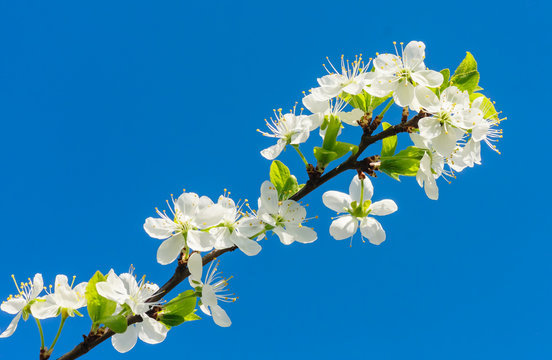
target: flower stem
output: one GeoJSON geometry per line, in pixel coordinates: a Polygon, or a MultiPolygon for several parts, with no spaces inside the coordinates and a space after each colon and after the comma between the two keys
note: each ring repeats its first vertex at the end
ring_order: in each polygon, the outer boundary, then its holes
{"type": "Polygon", "coordinates": [[[391,99],[383,110],[378,116],[379,118],[383,118],[383,117],[387,111],[391,106],[394,102],[394,101],[395,100],[391,99]]]}
{"type": "Polygon", "coordinates": [[[297,152],[303,161],[306,166],[310,165],[302,153],[300,149],[298,144],[292,144],[292,146],[297,152]]]}
{"type": "Polygon", "coordinates": [[[62,312],[61,320],[59,328],[55,338],[54,338],[53,342],[49,348],[49,351],[52,351],[54,348],[55,344],[56,344],[59,337],[63,328],[65,322],[67,318],[67,315],[62,312]]]}
{"type": "Polygon", "coordinates": [[[44,349],[45,346],[44,341],[44,337],[42,327],[39,319],[35,318],[40,335],[41,341],[41,349],[44,349]]]}

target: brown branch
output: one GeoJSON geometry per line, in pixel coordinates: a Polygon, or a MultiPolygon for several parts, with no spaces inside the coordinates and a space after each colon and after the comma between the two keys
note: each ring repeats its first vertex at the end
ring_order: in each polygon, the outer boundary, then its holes
{"type": "MultiPolygon", "coordinates": [[[[354,169],[362,170],[363,162],[356,160],[368,146],[382,139],[404,132],[408,132],[418,127],[418,121],[427,115],[422,111],[408,121],[393,126],[372,136],[370,132],[365,132],[361,139],[357,152],[329,172],[319,177],[310,177],[304,187],[289,199],[298,201],[329,180],[342,173],[347,170],[354,169]]],[[[59,360],[74,360],[85,354],[95,347],[111,337],[116,333],[109,329],[100,334],[90,334],[87,336],[83,335],[83,341],[70,351],[57,359],[59,360]]],[[[147,302],[157,302],[184,280],[190,275],[190,273],[185,263],[180,262],[173,275],[147,302]]],[[[238,247],[234,246],[230,248],[219,250],[214,250],[203,257],[203,265],[205,265],[227,252],[233,251],[238,247]]],[[[128,325],[143,321],[140,315],[135,315],[128,318],[128,325]]],[[[377,128],[381,120],[380,118],[377,124],[372,123],[373,131],[377,128]]],[[[153,315],[151,309],[148,315],[153,315]]]]}

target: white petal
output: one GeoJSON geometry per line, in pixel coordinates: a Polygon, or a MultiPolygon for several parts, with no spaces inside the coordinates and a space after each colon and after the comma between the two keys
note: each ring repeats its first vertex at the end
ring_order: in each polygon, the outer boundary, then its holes
{"type": "Polygon", "coordinates": [[[290,144],[296,145],[299,144],[306,142],[308,140],[310,133],[308,129],[307,127],[307,129],[303,129],[300,131],[299,131],[292,135],[290,142],[290,144]]]}
{"type": "Polygon", "coordinates": [[[217,303],[216,293],[211,285],[205,284],[203,287],[202,291],[202,295],[201,299],[202,303],[210,307],[215,306],[217,303]]]}
{"type": "Polygon", "coordinates": [[[199,209],[192,222],[199,227],[198,228],[202,229],[216,225],[222,220],[227,211],[225,208],[218,204],[213,204],[199,209]]]}
{"type": "Polygon", "coordinates": [[[219,326],[224,327],[228,327],[231,325],[231,321],[227,314],[220,306],[216,305],[211,307],[211,311],[213,318],[214,322],[219,326]]]}
{"type": "Polygon", "coordinates": [[[256,235],[264,229],[264,225],[262,221],[256,218],[250,217],[246,217],[248,218],[243,218],[239,220],[236,226],[240,234],[248,237],[252,237],[256,235]]]}
{"type": "Polygon", "coordinates": [[[12,335],[15,331],[17,327],[19,321],[22,315],[22,314],[20,311],[12,320],[6,330],[0,334],[0,338],[6,338],[12,335]]]}
{"type": "Polygon", "coordinates": [[[123,304],[128,299],[129,295],[122,280],[118,276],[114,274],[109,274],[107,280],[108,281],[99,282],[96,284],[96,288],[99,294],[103,297],[116,302],[119,304],[123,304]]]}
{"type": "Polygon", "coordinates": [[[215,239],[214,245],[213,245],[215,249],[224,249],[232,247],[234,245],[230,240],[230,232],[229,228],[225,227],[216,227],[218,228],[214,228],[209,231],[211,233],[215,239]]]}
{"type": "Polygon", "coordinates": [[[360,226],[361,234],[369,240],[369,242],[375,245],[378,245],[385,241],[386,235],[380,223],[372,217],[367,217],[361,220],[360,226]]]}
{"type": "Polygon", "coordinates": [[[420,63],[424,61],[425,55],[425,43],[418,41],[410,41],[404,49],[403,54],[405,64],[408,68],[413,69],[417,67],[420,63]]]}
{"type": "Polygon", "coordinates": [[[196,213],[199,202],[199,196],[194,193],[183,193],[177,200],[175,204],[176,210],[186,217],[194,217],[196,213]]]}
{"type": "Polygon", "coordinates": [[[421,70],[412,73],[412,77],[415,82],[423,86],[434,88],[440,86],[443,82],[444,79],[442,74],[439,72],[431,70],[421,70]]]}
{"type": "Polygon", "coordinates": [[[67,276],[62,274],[60,274],[56,276],[55,281],[55,288],[56,288],[60,286],[69,286],[67,276]]]}
{"type": "Polygon", "coordinates": [[[353,126],[358,126],[358,120],[359,120],[363,117],[364,113],[361,109],[355,109],[349,112],[338,112],[337,115],[339,119],[343,122],[353,126]]]}
{"type": "Polygon", "coordinates": [[[158,239],[166,239],[171,236],[176,229],[175,223],[166,219],[149,217],[146,220],[143,227],[146,232],[150,237],[158,239]]]}
{"type": "Polygon", "coordinates": [[[151,344],[156,344],[160,343],[165,340],[168,330],[163,324],[147,316],[143,316],[143,320],[140,327],[138,335],[141,340],[146,343],[151,344]]]}
{"type": "Polygon", "coordinates": [[[291,200],[286,200],[281,203],[279,210],[279,215],[287,222],[295,223],[299,223],[303,222],[306,217],[306,212],[305,208],[295,201],[291,200]]]}
{"type": "Polygon", "coordinates": [[[34,317],[38,319],[44,319],[54,317],[58,315],[59,306],[53,301],[51,295],[48,295],[45,297],[46,301],[42,301],[36,302],[31,306],[31,312],[34,317]]]}
{"type": "Polygon", "coordinates": [[[317,236],[316,232],[312,229],[308,227],[301,226],[293,224],[288,224],[285,231],[293,237],[295,241],[303,243],[311,243],[317,240],[317,236]]]}
{"type": "Polygon", "coordinates": [[[331,225],[329,230],[332,237],[337,240],[341,240],[346,239],[352,237],[356,233],[358,226],[358,220],[350,215],[345,215],[340,217],[333,221],[331,225]]]}
{"type": "Polygon", "coordinates": [[[30,295],[30,299],[34,299],[42,292],[44,285],[42,274],[38,273],[34,276],[33,280],[32,291],[30,295]]]}
{"type": "Polygon", "coordinates": [[[117,351],[121,353],[125,353],[131,350],[135,345],[137,341],[138,337],[138,332],[137,325],[133,324],[128,327],[125,333],[119,334],[114,334],[112,337],[112,345],[117,351]]]}
{"type": "Polygon", "coordinates": [[[278,226],[279,227],[275,227],[272,231],[278,236],[280,240],[284,245],[288,245],[293,244],[294,240],[293,236],[283,229],[282,227],[278,226]]]}
{"type": "Polygon", "coordinates": [[[438,191],[438,187],[436,183],[435,179],[429,178],[427,178],[424,183],[424,190],[429,199],[434,200],[438,200],[439,193],[438,191]]]}
{"type": "Polygon", "coordinates": [[[5,312],[9,314],[14,315],[18,313],[26,306],[27,302],[24,298],[20,297],[16,298],[12,298],[4,302],[0,305],[0,309],[5,312]]]}
{"type": "Polygon", "coordinates": [[[335,191],[328,191],[323,194],[322,198],[324,205],[330,209],[339,213],[344,212],[349,208],[351,201],[352,203],[351,197],[347,194],[341,192],[335,191]]]}
{"type": "Polygon", "coordinates": [[[456,147],[457,141],[462,137],[463,133],[461,130],[448,126],[446,132],[444,131],[438,136],[432,139],[432,143],[435,150],[441,155],[445,157],[448,157],[456,147]]]}
{"type": "Polygon", "coordinates": [[[189,257],[187,265],[190,272],[190,278],[189,276],[190,285],[194,288],[201,284],[202,272],[203,264],[201,254],[194,252],[189,257]]]}
{"type": "Polygon", "coordinates": [[[422,149],[429,149],[429,144],[427,139],[416,133],[409,133],[410,137],[413,142],[415,147],[422,149]]]}
{"type": "Polygon", "coordinates": [[[173,236],[163,242],[159,247],[157,253],[157,260],[159,264],[166,265],[172,263],[179,256],[181,251],[185,246],[185,242],[184,238],[182,234],[177,235],[173,236]]]}
{"type": "Polygon", "coordinates": [[[423,138],[428,139],[432,139],[440,135],[443,131],[440,122],[437,118],[433,117],[425,117],[419,121],[420,134],[423,138]]]}
{"type": "Polygon", "coordinates": [[[244,253],[249,256],[254,256],[258,254],[262,249],[258,242],[236,233],[236,231],[234,231],[231,236],[231,241],[244,253]]]}
{"type": "Polygon", "coordinates": [[[393,74],[399,71],[402,66],[402,62],[398,56],[390,54],[381,54],[376,57],[373,64],[376,70],[388,74],[393,74]]]}
{"type": "Polygon", "coordinates": [[[276,189],[274,185],[269,181],[264,181],[261,187],[261,193],[259,209],[265,211],[270,214],[276,214],[278,211],[278,194],[276,189]]]}
{"type": "Polygon", "coordinates": [[[416,98],[418,102],[427,112],[432,113],[437,113],[440,109],[440,102],[438,97],[430,90],[426,87],[422,86],[417,86],[415,89],[416,98]]]}
{"type": "Polygon", "coordinates": [[[282,139],[279,139],[276,144],[269,147],[265,149],[260,152],[262,156],[268,160],[273,160],[278,157],[285,147],[286,145],[286,141],[282,139]]]}
{"type": "Polygon", "coordinates": [[[369,209],[371,210],[370,214],[372,215],[376,215],[381,216],[388,215],[397,211],[398,210],[398,206],[396,204],[393,200],[385,199],[387,200],[382,200],[371,204],[369,209]]]}
{"type": "Polygon", "coordinates": [[[313,113],[320,113],[324,112],[329,109],[329,101],[327,100],[321,101],[316,99],[314,95],[315,94],[310,94],[304,97],[303,98],[303,103],[306,108],[313,113]]]}
{"type": "Polygon", "coordinates": [[[409,81],[401,80],[398,85],[393,95],[394,101],[401,107],[409,106],[414,98],[414,87],[409,81]]]}
{"type": "Polygon", "coordinates": [[[358,175],[354,175],[354,176],[349,187],[349,193],[351,201],[355,201],[360,204],[361,200],[361,184],[363,184],[364,189],[362,201],[371,200],[373,193],[373,186],[369,178],[365,177],[362,181],[359,179],[358,175]]]}
{"type": "Polygon", "coordinates": [[[214,246],[215,239],[211,233],[195,230],[189,230],[187,236],[187,244],[189,248],[195,251],[210,251],[214,246]]]}

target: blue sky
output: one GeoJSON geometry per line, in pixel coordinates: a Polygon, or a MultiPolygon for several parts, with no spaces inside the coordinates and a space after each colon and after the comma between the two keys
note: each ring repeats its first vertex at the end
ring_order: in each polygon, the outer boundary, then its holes
{"type": "MultiPolygon", "coordinates": [[[[3,247],[0,264],[0,295],[13,294],[12,273],[22,280],[40,271],[50,283],[58,272],[86,281],[96,270],[124,272],[132,264],[152,282],[163,283],[173,273],[173,266],[161,266],[154,260],[159,241],[149,238],[142,229],[143,220],[183,188],[215,198],[227,187],[235,198],[257,198],[260,185],[268,176],[269,163],[258,152],[272,143],[255,132],[275,107],[290,108],[323,72],[324,59],[392,51],[392,41],[422,40],[427,44],[427,65],[432,69],[455,68],[469,50],[478,61],[482,87],[509,119],[503,123],[505,138],[499,144],[502,156],[483,148],[483,165],[461,173],[450,185],[440,181],[440,200],[431,202],[411,177],[399,183],[383,175],[374,180],[375,200],[391,198],[398,202],[399,212],[381,219],[388,238],[379,248],[355,239],[352,247],[328,237],[331,212],[320,204],[322,192],[331,189],[346,191],[351,173],[323,186],[306,198],[319,238],[315,244],[284,246],[274,237],[263,243],[263,251],[255,258],[236,253],[222,257],[222,271],[235,276],[230,285],[240,298],[226,308],[234,323],[228,330],[216,327],[209,318],[173,329],[164,344],[154,346],[141,343],[127,356],[121,356],[106,342],[87,358],[134,359],[179,355],[216,359],[329,359],[338,356],[343,359],[551,359],[552,244],[547,135],[550,53],[547,22],[551,7],[541,0],[506,4],[498,1],[430,2],[326,2],[322,1],[234,2],[63,1],[52,3],[21,1],[0,4],[0,119],[1,196],[0,221],[3,247]]],[[[0,340],[0,359],[37,357],[39,341],[33,322],[21,323],[13,338],[0,340]]],[[[55,351],[59,355],[72,348],[89,328],[89,318],[71,319],[55,351]]],[[[281,157],[303,181],[301,162],[291,150],[281,157]]],[[[45,321],[48,343],[53,338],[58,320],[45,321]]],[[[1,313],[0,328],[6,327],[12,317],[1,313]]],[[[397,122],[399,114],[389,111],[386,121],[397,122]]],[[[361,135],[347,128],[349,140],[361,135]]]]}

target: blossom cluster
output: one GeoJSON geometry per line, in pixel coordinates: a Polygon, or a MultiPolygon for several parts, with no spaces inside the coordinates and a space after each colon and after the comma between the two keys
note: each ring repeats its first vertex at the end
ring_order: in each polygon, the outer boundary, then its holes
{"type": "MultiPolygon", "coordinates": [[[[300,199],[303,187],[320,180],[330,163],[350,153],[350,163],[358,164],[350,183],[348,193],[332,190],[322,193],[322,203],[337,214],[329,228],[329,235],[337,240],[352,239],[358,231],[372,244],[379,245],[387,239],[381,223],[374,217],[392,214],[398,210],[397,204],[390,198],[373,202],[374,186],[368,176],[380,171],[398,180],[400,175],[414,177],[430,199],[438,200],[437,178],[454,177],[455,173],[481,163],[481,141],[498,151],[493,143],[502,136],[498,126],[501,120],[491,101],[481,93],[475,60],[469,53],[451,77],[449,69],[438,71],[427,68],[425,62],[425,43],[413,40],[394,54],[378,54],[365,63],[361,55],[350,62],[341,57],[340,70],[329,63],[327,74],[317,79],[318,86],[310,89],[302,98],[303,107],[298,115],[295,106],[288,114],[274,109],[274,119],[266,120],[267,132],[257,130],[265,136],[276,139],[276,143],[261,151],[263,157],[272,161],[269,180],[262,183],[256,209],[251,208],[248,200],[235,202],[226,190],[215,202],[208,197],[185,191],[175,199],[172,195],[167,210],[156,209],[157,216],[146,218],[143,228],[150,237],[161,241],[156,254],[157,262],[162,265],[178,262],[177,270],[187,267],[190,288],[169,301],[162,300],[167,292],[164,288],[136,277],[131,271],[117,275],[112,268],[105,276],[98,272],[88,281],[73,286],[64,275],[56,276],[54,287],[44,288],[42,274],[36,274],[33,280],[16,286],[18,294],[7,299],[0,309],[15,316],[1,337],[9,337],[14,333],[21,318],[26,320],[31,316],[36,318],[42,341],[41,350],[51,354],[67,317],[82,316],[80,309],[86,306],[92,322],[91,334],[97,334],[101,326],[113,330],[112,343],[117,352],[126,352],[133,348],[139,339],[148,344],[162,343],[171,328],[187,321],[197,320],[196,305],[220,327],[231,326],[230,316],[220,305],[237,300],[236,296],[228,291],[228,280],[219,271],[219,261],[212,262],[214,255],[238,248],[247,256],[256,256],[262,249],[261,244],[271,233],[287,246],[295,242],[307,244],[317,240],[318,234],[305,224],[308,220],[305,206],[292,198],[300,199]],[[347,126],[362,128],[362,139],[369,137],[377,128],[386,112],[394,103],[403,109],[403,118],[382,141],[381,155],[358,162],[361,147],[337,140],[347,126]],[[305,164],[310,181],[301,185],[281,161],[276,160],[289,145],[295,149],[305,164]],[[59,316],[61,320],[59,331],[49,348],[45,347],[40,320],[59,316]],[[310,163],[300,148],[317,129],[323,143],[313,149],[316,165],[310,163]],[[409,133],[412,145],[396,154],[397,135],[400,131],[409,133]],[[374,118],[374,110],[387,101],[385,108],[374,118]],[[406,122],[409,112],[417,112],[412,121],[406,122]],[[210,262],[209,268],[203,275],[203,266],[210,262]],[[209,258],[201,255],[210,251],[209,258]],[[140,321],[128,321],[137,317],[140,321]]],[[[392,125],[384,122],[383,127],[388,130],[392,125]]]]}

